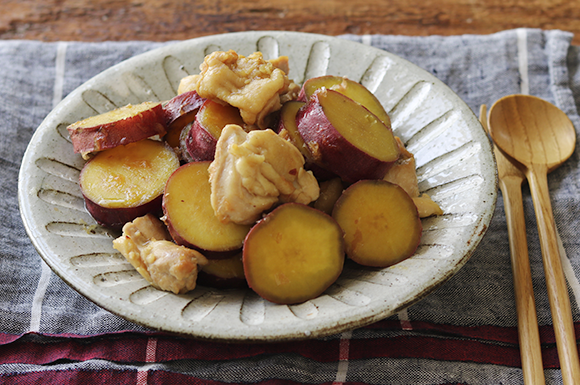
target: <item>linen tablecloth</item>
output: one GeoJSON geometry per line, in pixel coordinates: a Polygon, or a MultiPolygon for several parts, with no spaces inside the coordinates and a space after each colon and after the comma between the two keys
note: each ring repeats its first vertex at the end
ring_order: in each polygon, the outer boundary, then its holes
{"type": "MultiPolygon", "coordinates": [[[[105,42],[101,43],[16,41],[0,41],[0,189],[2,196],[0,218],[0,383],[100,383],[133,384],[181,383],[342,384],[522,384],[522,376],[508,240],[501,193],[487,234],[469,261],[457,274],[429,296],[396,315],[372,325],[325,338],[296,342],[247,344],[224,344],[177,337],[146,329],[103,310],[69,287],[45,265],[27,237],[19,213],[17,197],[18,173],[22,156],[32,135],[46,115],[68,93],[99,72],[127,58],[168,43],[140,42],[105,42]]],[[[393,52],[415,63],[448,84],[477,114],[481,104],[489,105],[507,94],[528,93],[543,98],[564,109],[578,130],[580,123],[577,110],[580,100],[580,49],[571,45],[571,33],[520,28],[489,35],[411,37],[372,35],[343,37],[393,52]]],[[[578,237],[580,226],[580,171],[578,149],[566,164],[549,175],[555,219],[567,254],[564,262],[576,331],[580,336],[580,244],[578,237]]],[[[530,191],[524,187],[524,202],[531,263],[547,384],[560,384],[561,378],[530,191]]]]}

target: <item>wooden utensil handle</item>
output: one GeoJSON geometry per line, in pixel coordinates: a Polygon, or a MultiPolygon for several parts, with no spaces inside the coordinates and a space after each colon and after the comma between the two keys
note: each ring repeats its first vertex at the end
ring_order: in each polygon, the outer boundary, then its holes
{"type": "Polygon", "coordinates": [[[528,168],[527,176],[535,209],[545,274],[547,288],[561,369],[564,384],[568,385],[577,384],[580,378],[580,364],[574,329],[569,296],[560,258],[555,223],[549,193],[547,178],[548,168],[542,164],[528,168]]]}
{"type": "Polygon", "coordinates": [[[527,243],[525,218],[524,214],[521,188],[523,175],[516,177],[505,177],[499,180],[503,198],[510,246],[511,263],[514,283],[515,298],[518,322],[518,330],[524,383],[528,385],[536,385],[545,384],[545,377],[543,369],[540,341],[529,257],[527,243]]]}

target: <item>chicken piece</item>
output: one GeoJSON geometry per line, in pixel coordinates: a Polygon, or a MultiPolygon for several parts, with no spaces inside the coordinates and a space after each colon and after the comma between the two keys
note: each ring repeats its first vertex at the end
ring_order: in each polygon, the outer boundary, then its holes
{"type": "Polygon", "coordinates": [[[113,247],[119,251],[135,268],[146,280],[159,289],[179,294],[185,293],[195,288],[197,279],[198,265],[207,265],[207,259],[198,251],[174,244],[162,221],[149,214],[124,225],[122,235],[113,241],[113,247]]]}
{"type": "Polygon", "coordinates": [[[406,149],[400,138],[395,137],[401,151],[399,159],[395,163],[388,171],[384,178],[384,180],[398,185],[404,189],[411,197],[419,196],[420,194],[418,186],[418,182],[416,172],[416,162],[413,154],[406,149]]]}
{"type": "MultiPolygon", "coordinates": [[[[290,78],[290,82],[286,91],[280,94],[280,104],[282,105],[288,101],[296,100],[299,94],[301,87],[292,80],[290,78]]],[[[281,56],[274,59],[267,60],[275,67],[283,71],[287,76],[289,73],[289,60],[288,56],[281,56]]]]}
{"type": "Polygon", "coordinates": [[[420,194],[422,195],[416,197],[412,197],[413,200],[418,211],[419,217],[422,218],[428,217],[434,215],[442,215],[443,212],[439,205],[431,199],[429,195],[425,194],[420,194]]]}
{"type": "Polygon", "coordinates": [[[279,202],[295,202],[307,204],[319,197],[319,185],[312,172],[304,170],[304,159],[295,146],[280,137],[271,130],[260,130],[247,133],[238,125],[226,125],[223,130],[217,143],[215,157],[209,168],[211,189],[211,203],[219,220],[225,223],[252,224],[260,217],[261,213],[279,202]]]}
{"type": "Polygon", "coordinates": [[[216,51],[205,57],[204,61],[200,66],[201,73],[183,78],[177,91],[180,93],[191,90],[196,90],[201,97],[229,104],[239,109],[243,120],[248,125],[256,125],[262,129],[267,127],[267,116],[271,113],[280,109],[283,101],[296,99],[300,88],[285,75],[288,68],[288,60],[284,57],[267,61],[263,59],[262,53],[256,52],[246,57],[238,54],[232,50],[227,51],[216,51]]]}
{"type": "Polygon", "coordinates": [[[404,189],[413,200],[418,209],[419,215],[422,218],[434,215],[442,215],[444,211],[426,194],[420,194],[416,172],[416,162],[413,154],[406,149],[400,138],[396,137],[397,142],[401,151],[401,155],[397,161],[388,171],[384,178],[384,180],[398,185],[404,189]]]}
{"type": "Polygon", "coordinates": [[[283,71],[285,74],[289,74],[289,60],[288,56],[280,56],[280,57],[273,59],[268,60],[274,67],[279,69],[283,71]]]}
{"type": "MultiPolygon", "coordinates": [[[[189,75],[181,79],[178,89],[177,93],[180,94],[190,91],[197,90],[197,85],[201,78],[201,75],[197,74],[192,74],[194,75],[189,75]]],[[[289,73],[289,61],[288,56],[281,56],[274,59],[266,60],[270,63],[275,67],[287,74],[289,73]]],[[[300,86],[290,80],[289,88],[286,94],[281,94],[281,98],[285,98],[286,99],[281,101],[283,105],[283,103],[288,100],[295,100],[300,90],[300,86]]]]}
{"type": "Polygon", "coordinates": [[[190,75],[183,78],[180,81],[177,92],[178,95],[182,94],[186,92],[193,91],[197,89],[197,85],[200,79],[200,75],[198,74],[193,74],[195,75],[190,75]]]}

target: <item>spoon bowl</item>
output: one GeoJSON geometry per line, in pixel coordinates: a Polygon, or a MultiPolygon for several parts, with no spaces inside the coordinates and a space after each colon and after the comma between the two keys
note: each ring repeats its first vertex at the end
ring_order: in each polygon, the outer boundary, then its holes
{"type": "Polygon", "coordinates": [[[569,296],[561,262],[560,249],[549,193],[547,174],[567,160],[574,152],[576,137],[574,126],[563,111],[543,100],[529,95],[510,95],[499,100],[491,107],[488,119],[489,132],[496,145],[504,152],[520,163],[529,185],[535,209],[547,289],[564,385],[574,385],[580,376],[580,361],[577,348],[569,296]]]}
{"type": "Polygon", "coordinates": [[[576,138],[574,126],[566,114],[556,106],[540,98],[528,95],[510,95],[499,100],[491,107],[489,119],[490,134],[496,144],[505,152],[524,165],[531,164],[545,164],[550,171],[557,167],[570,157],[574,151],[576,138]]]}

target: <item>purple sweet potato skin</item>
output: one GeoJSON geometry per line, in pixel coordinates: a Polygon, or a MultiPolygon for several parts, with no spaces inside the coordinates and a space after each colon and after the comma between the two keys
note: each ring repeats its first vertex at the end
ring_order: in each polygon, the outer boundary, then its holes
{"type": "Polygon", "coordinates": [[[161,207],[162,201],[162,197],[161,195],[150,201],[136,207],[118,208],[107,208],[99,205],[83,195],[85,202],[85,206],[87,210],[96,221],[101,225],[105,227],[117,230],[121,229],[125,223],[133,221],[134,219],[145,215],[148,213],[153,213],[159,216],[162,212],[161,207]]]}
{"type": "Polygon", "coordinates": [[[167,102],[163,109],[166,116],[167,127],[171,127],[174,125],[184,125],[188,123],[187,120],[191,120],[188,116],[196,113],[206,100],[199,96],[196,91],[189,91],[176,96],[167,102]],[[186,123],[181,124],[182,121],[186,121],[186,123]]]}
{"type": "Polygon", "coordinates": [[[197,119],[192,124],[191,130],[189,132],[185,142],[187,150],[193,161],[211,161],[214,159],[217,142],[217,138],[213,137],[201,124],[197,119]]]}
{"type": "MultiPolygon", "coordinates": [[[[320,100],[321,93],[317,92],[311,96],[309,101],[297,114],[297,124],[299,133],[313,154],[315,163],[340,177],[344,182],[351,183],[365,179],[381,179],[386,173],[393,163],[379,160],[369,155],[346,140],[327,118],[320,100]]],[[[328,89],[327,92],[335,92],[328,89]]]]}
{"type": "Polygon", "coordinates": [[[106,150],[120,145],[124,145],[157,135],[161,136],[165,135],[167,128],[165,115],[161,103],[158,103],[145,110],[139,112],[132,116],[102,124],[98,124],[94,126],[83,126],[81,121],[67,127],[73,146],[74,152],[82,154],[106,150]]]}

